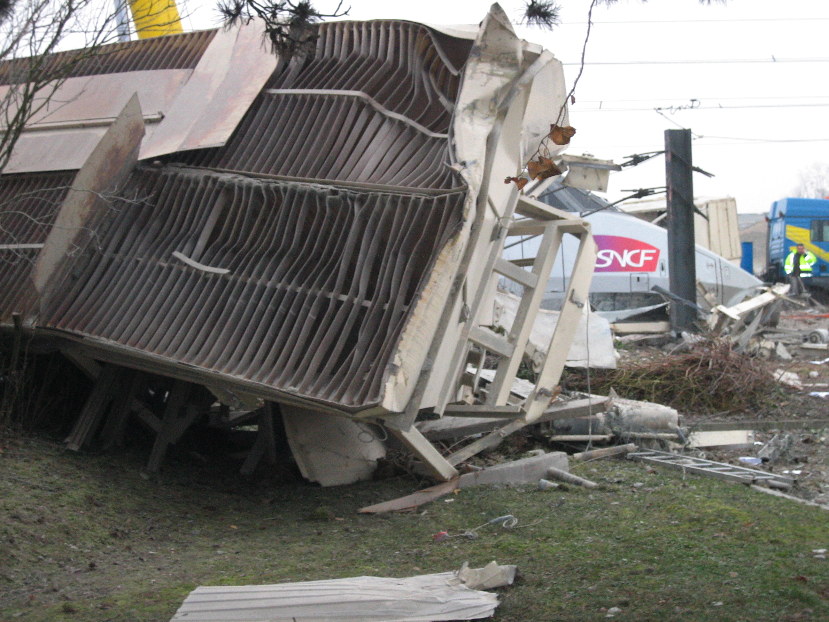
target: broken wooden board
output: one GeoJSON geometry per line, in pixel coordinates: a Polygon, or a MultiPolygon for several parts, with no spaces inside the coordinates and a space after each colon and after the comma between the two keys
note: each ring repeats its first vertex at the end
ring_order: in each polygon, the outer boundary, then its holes
{"type": "MultiPolygon", "coordinates": [[[[474,417],[445,415],[441,419],[423,422],[416,426],[425,437],[432,441],[456,438],[489,432],[504,425],[510,418],[474,417]]],[[[576,418],[605,411],[610,403],[610,399],[606,397],[594,396],[595,397],[553,403],[535,423],[541,423],[562,418],[576,418]]]]}
{"type": "Polygon", "coordinates": [[[342,485],[371,479],[379,459],[385,457],[386,452],[384,444],[376,437],[369,426],[346,418],[323,414],[282,403],[281,408],[288,443],[303,477],[324,486],[342,485]]]}
{"type": "Polygon", "coordinates": [[[442,483],[393,500],[362,508],[357,512],[370,514],[411,510],[460,489],[489,484],[515,485],[533,483],[544,477],[550,468],[568,469],[567,455],[562,452],[551,452],[540,455],[492,466],[465,474],[451,481],[442,483]]]}
{"type": "Polygon", "coordinates": [[[484,568],[403,578],[361,577],[252,586],[203,586],[191,591],[170,622],[231,622],[235,620],[249,622],[287,622],[335,620],[341,622],[418,622],[480,619],[492,616],[499,602],[497,595],[468,587],[464,582],[464,577],[480,581],[481,577],[490,585],[493,577],[503,577],[495,584],[502,585],[514,579],[515,567],[507,567],[507,572],[495,572],[499,567],[490,565],[484,568]]]}
{"type": "Polygon", "coordinates": [[[708,431],[694,431],[688,437],[688,445],[693,448],[712,447],[731,447],[735,448],[752,446],[756,436],[752,430],[736,430],[708,431]]]}

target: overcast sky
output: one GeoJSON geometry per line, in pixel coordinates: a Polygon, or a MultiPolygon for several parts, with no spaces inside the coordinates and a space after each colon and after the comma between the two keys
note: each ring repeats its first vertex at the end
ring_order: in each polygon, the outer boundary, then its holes
{"type": "MultiPolygon", "coordinates": [[[[621,0],[612,7],[597,6],[583,72],[569,116],[576,131],[569,153],[586,153],[620,162],[629,154],[663,150],[665,129],[690,128],[694,134],[694,164],[716,175],[711,179],[695,174],[695,194],[699,197],[736,197],[740,212],[765,212],[772,201],[792,194],[798,186],[802,172],[816,165],[829,166],[829,46],[826,31],[829,26],[829,2],[814,0],[730,0],[725,4],[701,4],[696,0],[621,0]]],[[[416,0],[409,2],[352,0],[349,19],[397,18],[436,24],[478,23],[492,2],[475,0],[416,0]]],[[[553,31],[515,26],[521,37],[544,46],[564,63],[568,88],[576,77],[587,25],[588,0],[562,0],[561,24],[553,31]]],[[[646,163],[612,175],[607,197],[613,200],[627,194],[623,190],[664,185],[664,158],[660,156],[646,163]]],[[[204,29],[217,23],[213,0],[178,0],[190,15],[185,26],[204,29]]],[[[520,19],[522,1],[502,1],[506,13],[520,19]]],[[[332,2],[316,0],[318,8],[332,7],[332,2]]]]}

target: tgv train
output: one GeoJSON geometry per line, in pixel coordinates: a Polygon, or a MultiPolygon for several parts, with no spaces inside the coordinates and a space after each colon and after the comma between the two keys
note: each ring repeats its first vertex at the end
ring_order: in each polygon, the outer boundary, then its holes
{"type": "MultiPolygon", "coordinates": [[[[590,291],[590,302],[596,311],[613,311],[646,307],[664,302],[663,298],[651,289],[656,285],[669,290],[669,262],[666,229],[619,210],[589,191],[567,187],[555,183],[536,198],[556,208],[582,214],[590,224],[598,249],[597,261],[590,291]]],[[[737,265],[701,246],[696,245],[696,279],[719,304],[733,305],[763,283],[737,265]]],[[[566,288],[577,248],[576,240],[566,236],[545,291],[543,308],[557,309],[566,288]]],[[[535,256],[541,237],[529,237],[507,247],[504,254],[508,260],[535,256]]],[[[709,305],[699,296],[699,304],[704,307],[709,305]]]]}

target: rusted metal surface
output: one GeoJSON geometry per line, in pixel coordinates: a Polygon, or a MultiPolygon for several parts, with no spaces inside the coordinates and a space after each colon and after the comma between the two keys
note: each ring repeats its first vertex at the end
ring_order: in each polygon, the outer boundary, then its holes
{"type": "Polygon", "coordinates": [[[449,167],[449,145],[447,136],[427,133],[400,120],[388,117],[361,98],[350,94],[265,92],[243,121],[239,129],[224,148],[190,154],[169,156],[171,160],[182,160],[196,166],[306,179],[318,182],[348,181],[409,188],[440,189],[462,188],[462,183],[449,167]]]}
{"type": "MultiPolygon", "coordinates": [[[[144,112],[147,136],[142,145],[141,158],[151,158],[176,151],[219,146],[225,143],[276,66],[278,60],[263,47],[260,28],[253,24],[233,29],[154,38],[145,41],[107,46],[83,61],[58,86],[48,85],[38,94],[49,102],[30,119],[19,140],[4,173],[80,169],[110,125],[133,94],[137,93],[144,112]]],[[[13,62],[0,65],[8,74],[23,70],[13,62]]],[[[0,84],[0,98],[4,97],[14,85],[0,84]]]]}
{"type": "Polygon", "coordinates": [[[123,192],[139,199],[134,203],[116,201],[90,227],[98,231],[99,246],[92,246],[72,264],[71,274],[41,320],[43,325],[143,352],[259,384],[263,390],[295,394],[357,410],[378,403],[397,340],[433,258],[459,224],[462,192],[436,197],[349,191],[304,184],[269,182],[195,170],[139,168],[123,192]],[[228,270],[226,274],[209,273],[181,262],[172,255],[177,251],[199,263],[228,270]],[[221,212],[211,219],[211,207],[223,201],[221,212]],[[200,239],[208,240],[199,253],[195,251],[200,239]]]}
{"type": "MultiPolygon", "coordinates": [[[[148,41],[133,41],[102,46],[97,53],[91,54],[85,50],[76,50],[58,53],[52,56],[46,71],[51,67],[64,67],[68,69],[67,78],[115,73],[154,70],[177,69],[193,69],[217,32],[209,30],[158,38],[148,41]]],[[[0,63],[0,85],[26,81],[30,59],[23,58],[0,63]]]]}
{"type": "Polygon", "coordinates": [[[60,206],[70,187],[74,173],[61,172],[55,173],[3,176],[0,180],[0,323],[9,323],[12,313],[25,313],[30,310],[35,301],[32,290],[28,288],[31,270],[41,247],[50,232],[60,206]]]}

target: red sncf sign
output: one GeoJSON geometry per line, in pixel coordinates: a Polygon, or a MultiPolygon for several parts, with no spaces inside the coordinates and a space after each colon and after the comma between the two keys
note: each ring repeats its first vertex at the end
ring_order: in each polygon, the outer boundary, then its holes
{"type": "Polygon", "coordinates": [[[595,272],[652,272],[657,270],[660,249],[639,240],[620,236],[600,235],[594,235],[598,250],[595,272]]]}

